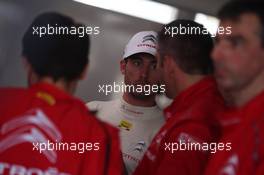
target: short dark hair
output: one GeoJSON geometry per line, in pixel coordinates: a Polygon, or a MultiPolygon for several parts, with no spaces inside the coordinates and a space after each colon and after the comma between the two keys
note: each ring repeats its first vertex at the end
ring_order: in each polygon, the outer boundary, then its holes
{"type": "Polygon", "coordinates": [[[247,0],[243,0],[241,1],[232,1],[226,4],[222,7],[218,13],[218,16],[220,20],[227,20],[238,21],[241,15],[249,13],[251,14],[255,14],[259,19],[261,24],[261,28],[260,31],[261,31],[260,35],[262,42],[263,47],[264,45],[264,2],[255,0],[256,1],[252,0],[245,1],[247,0]]]}
{"type": "Polygon", "coordinates": [[[77,28],[83,26],[82,24],[75,23],[73,19],[67,16],[54,12],[49,12],[38,15],[25,33],[23,37],[22,44],[22,54],[28,61],[37,75],[41,77],[47,76],[51,77],[56,81],[60,79],[64,79],[66,81],[71,81],[80,77],[81,74],[84,70],[89,61],[88,58],[90,43],[88,34],[84,34],[82,38],[76,33],[71,34],[63,33],[50,35],[46,34],[41,37],[34,32],[33,28],[51,26],[55,28],[60,26],[69,28],[73,27],[77,28]]]}
{"type": "Polygon", "coordinates": [[[209,32],[202,25],[190,20],[186,20],[180,19],[181,20],[176,20],[168,24],[163,26],[162,29],[158,34],[159,53],[161,57],[161,62],[164,55],[171,55],[174,59],[174,60],[183,72],[190,74],[203,74],[201,75],[212,73],[213,69],[213,64],[211,59],[210,54],[213,48],[213,41],[209,32]],[[178,28],[182,27],[189,28],[193,27],[199,29],[199,31],[206,31],[205,33],[199,32],[200,33],[177,34],[173,36],[167,33],[166,34],[166,29],[174,27],[178,28]]]}

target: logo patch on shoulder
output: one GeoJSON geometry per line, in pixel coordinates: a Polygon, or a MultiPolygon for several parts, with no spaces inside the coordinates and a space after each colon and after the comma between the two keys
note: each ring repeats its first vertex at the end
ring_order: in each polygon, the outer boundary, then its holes
{"type": "Polygon", "coordinates": [[[128,131],[132,128],[133,125],[129,122],[125,120],[121,120],[118,126],[119,128],[124,129],[128,131]]]}

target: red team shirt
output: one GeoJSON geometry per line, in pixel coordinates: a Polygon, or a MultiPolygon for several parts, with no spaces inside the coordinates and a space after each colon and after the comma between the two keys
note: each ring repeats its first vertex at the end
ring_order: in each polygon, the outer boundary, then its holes
{"type": "Polygon", "coordinates": [[[167,119],[166,123],[153,140],[150,146],[136,170],[134,175],[173,175],[177,174],[182,175],[194,175],[203,174],[208,159],[209,153],[206,151],[197,150],[181,151],[174,151],[172,154],[172,147],[170,144],[170,151],[167,147],[169,143],[175,143],[179,144],[181,142],[208,143],[218,141],[215,139],[219,137],[219,128],[216,124],[217,122],[213,119],[214,113],[218,110],[222,110],[224,103],[222,98],[218,92],[215,81],[211,77],[207,77],[190,87],[178,95],[170,106],[164,111],[167,119]]]}
{"type": "Polygon", "coordinates": [[[0,174],[14,174],[40,175],[44,174],[73,175],[118,175],[122,173],[122,163],[117,130],[104,123],[100,122],[92,116],[82,102],[50,84],[39,83],[34,85],[28,89],[0,89],[0,174]],[[40,154],[40,143],[46,143],[48,142],[53,143],[53,149],[51,145],[49,149],[44,150],[40,154]],[[58,143],[64,143],[65,147],[59,147],[58,143]],[[118,166],[113,166],[114,161],[118,166]],[[55,142],[58,146],[55,150],[55,142]]]}
{"type": "Polygon", "coordinates": [[[264,175],[264,160],[263,162],[264,155],[264,91],[243,107],[238,109],[230,109],[225,111],[225,113],[221,113],[222,118],[226,118],[230,117],[229,123],[230,124],[226,126],[230,126],[232,119],[236,124],[239,120],[239,125],[237,124],[232,127],[224,128],[224,134],[222,138],[222,142],[232,142],[232,147],[231,151],[221,152],[216,153],[212,158],[209,163],[206,173],[206,175],[264,175]]]}

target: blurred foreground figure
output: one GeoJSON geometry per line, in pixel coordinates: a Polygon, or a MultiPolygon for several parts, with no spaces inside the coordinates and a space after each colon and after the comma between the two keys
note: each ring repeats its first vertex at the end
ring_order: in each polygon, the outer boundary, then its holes
{"type": "Polygon", "coordinates": [[[214,114],[217,110],[221,110],[223,106],[223,100],[217,89],[216,83],[211,75],[212,69],[212,61],[210,57],[211,50],[213,49],[213,42],[211,36],[203,26],[193,21],[187,20],[175,20],[162,28],[158,36],[159,40],[158,45],[158,66],[160,69],[163,81],[166,86],[166,95],[170,98],[174,99],[173,103],[165,110],[166,122],[155,137],[134,174],[137,175],[173,175],[177,174],[182,175],[199,175],[203,174],[209,155],[216,150],[209,150],[210,144],[214,144],[217,140],[219,132],[217,124],[214,120],[214,114]],[[177,34],[173,36],[169,29],[181,27],[188,29],[195,28],[200,31],[205,31],[205,33],[195,33],[177,34]]]}
{"type": "Polygon", "coordinates": [[[232,2],[225,5],[219,12],[220,26],[227,27],[231,27],[232,32],[230,35],[224,34],[219,34],[216,39],[216,44],[212,54],[215,67],[215,76],[220,90],[225,98],[227,105],[226,109],[223,113],[219,113],[219,118],[223,130],[221,142],[231,143],[232,147],[231,151],[222,152],[218,152],[212,157],[207,170],[207,175],[263,175],[264,173],[264,83],[264,3],[251,1],[245,2],[232,2]]]}
{"type": "Polygon", "coordinates": [[[56,13],[44,13],[36,18],[26,32],[23,38],[23,49],[22,53],[24,62],[27,70],[29,88],[0,88],[0,174],[39,174],[82,175],[101,175],[110,174],[112,175],[121,174],[121,154],[119,150],[118,134],[116,130],[100,122],[90,114],[83,102],[77,99],[72,96],[78,81],[84,77],[88,65],[89,41],[89,36],[85,35],[81,37],[76,33],[67,33],[66,30],[85,26],[76,23],[69,17],[56,13]],[[65,31],[60,34],[45,34],[40,37],[40,31],[44,32],[45,28],[51,32],[57,30],[56,27],[62,27],[65,31]],[[115,167],[110,165],[111,160],[116,162],[115,167]],[[112,153],[115,148],[115,154],[112,153]]]}

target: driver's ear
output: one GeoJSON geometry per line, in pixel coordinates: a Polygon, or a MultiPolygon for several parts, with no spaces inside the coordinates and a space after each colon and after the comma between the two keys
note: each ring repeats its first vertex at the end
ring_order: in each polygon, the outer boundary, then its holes
{"type": "Polygon", "coordinates": [[[122,59],[120,62],[120,70],[123,75],[125,74],[126,64],[126,60],[122,59]]]}

